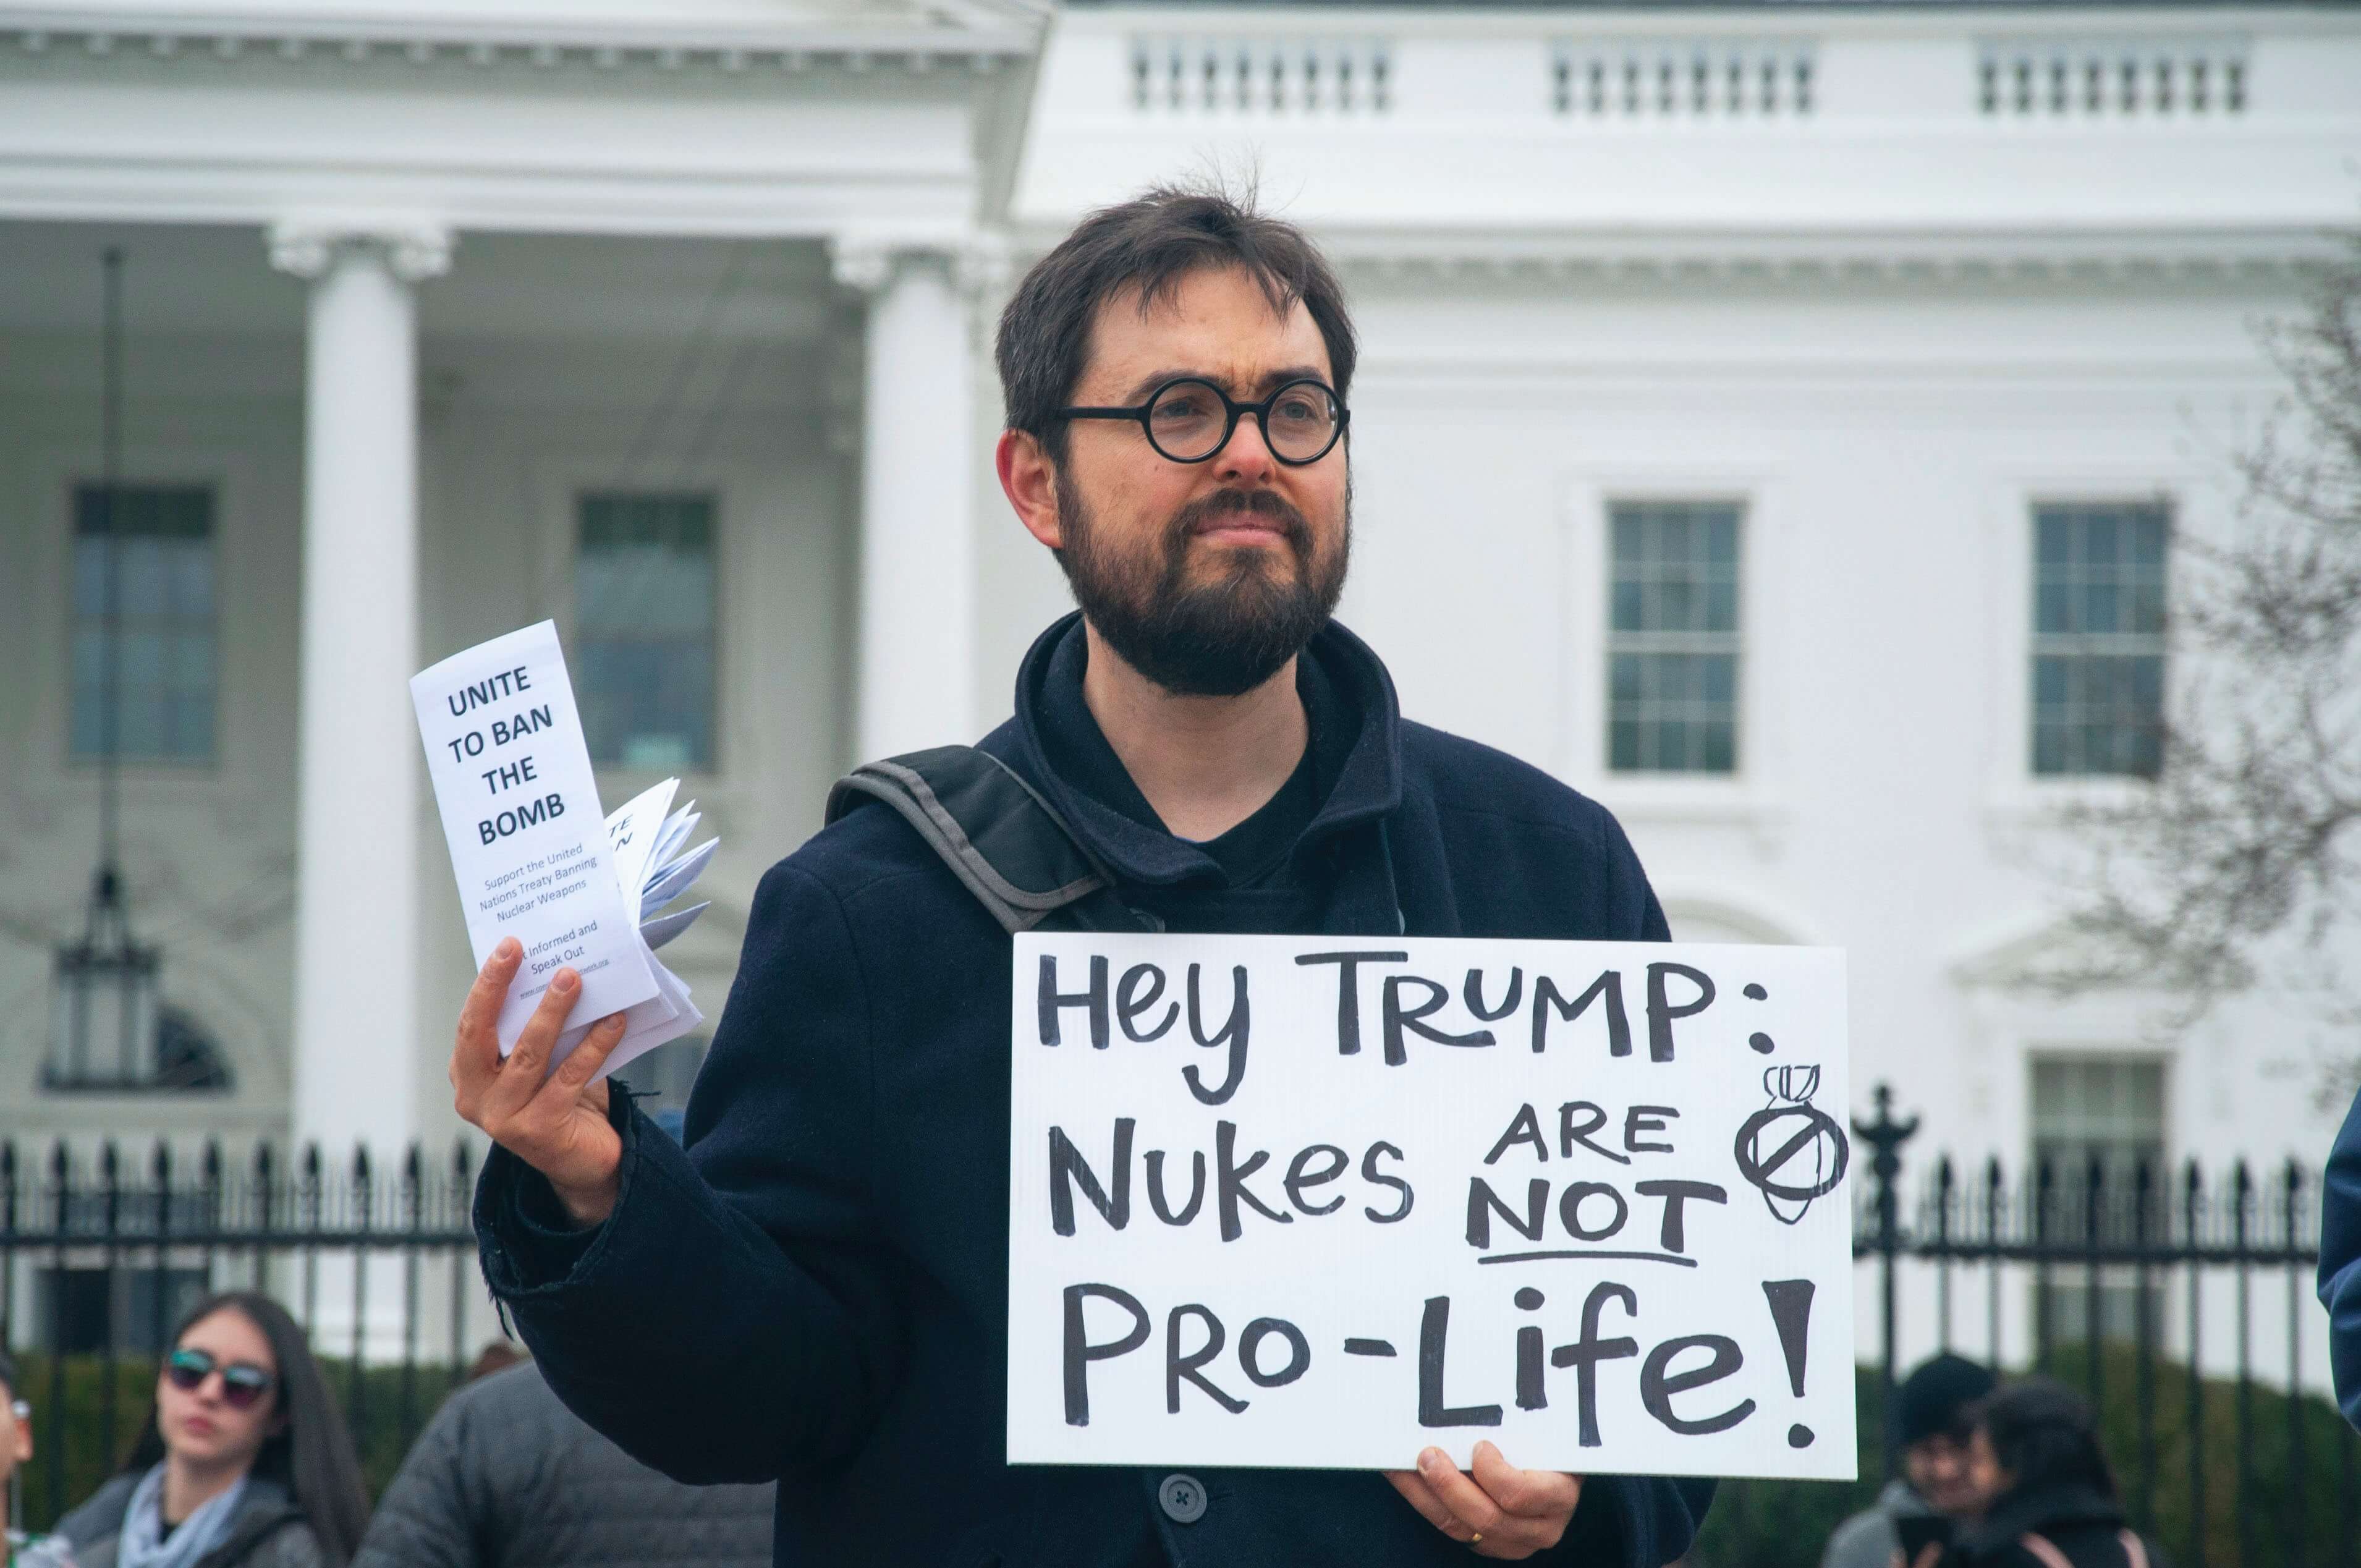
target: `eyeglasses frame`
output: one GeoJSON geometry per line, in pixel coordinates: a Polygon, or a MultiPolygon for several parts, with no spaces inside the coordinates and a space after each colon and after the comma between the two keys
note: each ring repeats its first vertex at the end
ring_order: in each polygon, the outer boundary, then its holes
{"type": "Polygon", "coordinates": [[[162,1373],[185,1392],[194,1393],[203,1387],[206,1380],[217,1375],[223,1379],[223,1400],[234,1409],[249,1409],[258,1405],[275,1390],[278,1383],[277,1375],[253,1362],[223,1362],[205,1350],[183,1347],[168,1353],[162,1373]],[[233,1397],[228,1374],[234,1370],[250,1372],[262,1379],[259,1387],[243,1402],[233,1397]],[[177,1375],[177,1365],[183,1355],[194,1358],[203,1358],[207,1364],[193,1383],[182,1384],[177,1375]]]}
{"type": "Polygon", "coordinates": [[[1142,402],[1135,406],[1069,406],[1052,411],[1060,419],[1126,420],[1139,424],[1153,451],[1169,461],[1188,466],[1211,461],[1224,450],[1234,437],[1240,419],[1247,413],[1255,414],[1265,446],[1275,460],[1288,466],[1307,466],[1324,458],[1345,436],[1350,411],[1336,390],[1316,378],[1298,377],[1281,384],[1259,402],[1241,402],[1231,398],[1220,386],[1202,375],[1173,377],[1152,389],[1142,402]],[[1157,442],[1148,420],[1156,404],[1175,387],[1184,384],[1203,386],[1223,400],[1227,416],[1222,437],[1203,455],[1193,458],[1175,457],[1157,442]],[[1268,412],[1280,397],[1294,388],[1309,385],[1317,388],[1334,404],[1338,417],[1329,442],[1310,457],[1293,458],[1281,455],[1270,442],[1268,427],[1268,412]]]}

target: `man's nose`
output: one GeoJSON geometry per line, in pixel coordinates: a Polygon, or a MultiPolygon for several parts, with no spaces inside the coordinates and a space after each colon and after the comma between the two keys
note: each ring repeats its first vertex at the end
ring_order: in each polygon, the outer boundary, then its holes
{"type": "Polygon", "coordinates": [[[1276,477],[1279,466],[1269,448],[1258,414],[1244,414],[1239,417],[1229,439],[1213,460],[1216,477],[1224,481],[1267,485],[1276,477]]]}

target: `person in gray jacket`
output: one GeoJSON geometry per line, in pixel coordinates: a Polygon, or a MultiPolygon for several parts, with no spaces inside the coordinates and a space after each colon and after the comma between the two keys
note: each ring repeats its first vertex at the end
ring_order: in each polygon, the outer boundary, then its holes
{"type": "Polygon", "coordinates": [[[1872,1508],[1849,1518],[1833,1532],[1824,1551],[1821,1568],[1891,1568],[1901,1551],[1897,1519],[1942,1514],[1960,1520],[1975,1515],[1982,1497],[1968,1481],[1962,1417],[1973,1403],[1993,1390],[1997,1379],[1988,1368],[1948,1352],[1921,1364],[1902,1383],[1896,1401],[1904,1474],[1887,1483],[1872,1508]]]}
{"type": "Polygon", "coordinates": [[[381,1498],[352,1568],[563,1568],[597,1563],[603,1568],[663,1568],[672,1564],[737,1568],[770,1568],[775,1488],[770,1485],[685,1486],[635,1462],[566,1410],[530,1363],[490,1374],[455,1392],[429,1423],[381,1498]]]}

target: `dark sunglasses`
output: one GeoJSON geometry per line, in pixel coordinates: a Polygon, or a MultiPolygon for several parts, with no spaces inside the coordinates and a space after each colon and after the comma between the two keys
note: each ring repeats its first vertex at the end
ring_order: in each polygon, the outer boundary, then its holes
{"type": "Polygon", "coordinates": [[[218,1368],[223,1380],[222,1398],[234,1409],[249,1409],[269,1394],[276,1383],[272,1373],[252,1363],[220,1364],[211,1353],[200,1349],[185,1348],[174,1351],[168,1359],[165,1373],[177,1388],[194,1392],[218,1368]]]}

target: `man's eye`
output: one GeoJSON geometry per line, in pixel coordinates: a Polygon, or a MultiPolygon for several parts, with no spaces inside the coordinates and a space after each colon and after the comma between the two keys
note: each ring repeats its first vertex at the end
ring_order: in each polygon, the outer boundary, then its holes
{"type": "Polygon", "coordinates": [[[1182,394],[1169,398],[1158,403],[1153,411],[1153,417],[1162,422],[1190,421],[1205,417],[1207,411],[1207,401],[1199,394],[1182,394]]]}
{"type": "Polygon", "coordinates": [[[1308,397],[1290,397],[1279,404],[1277,411],[1279,417],[1290,421],[1308,422],[1316,422],[1324,416],[1318,403],[1308,397]]]}

